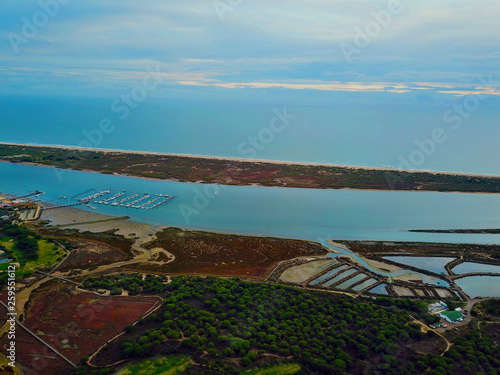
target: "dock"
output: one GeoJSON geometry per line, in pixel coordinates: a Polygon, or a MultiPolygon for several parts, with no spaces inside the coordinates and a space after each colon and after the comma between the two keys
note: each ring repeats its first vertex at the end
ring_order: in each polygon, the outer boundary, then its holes
{"type": "MultiPolygon", "coordinates": [[[[152,210],[167,204],[172,201],[175,197],[167,194],[157,194],[133,192],[123,190],[121,191],[109,189],[98,191],[95,189],[87,189],[81,193],[74,195],[64,203],[62,202],[56,205],[43,207],[41,202],[35,203],[31,197],[37,197],[45,194],[44,192],[37,190],[28,194],[8,199],[7,206],[24,210],[19,217],[23,221],[34,221],[40,218],[42,211],[47,211],[71,207],[84,206],[96,210],[93,205],[106,205],[112,207],[118,207],[130,209],[145,210],[152,210]]],[[[56,199],[49,200],[48,202],[53,202],[61,199],[66,200],[67,196],[60,196],[56,199]]]]}
{"type": "Polygon", "coordinates": [[[94,208],[89,204],[104,205],[108,205],[114,207],[120,207],[138,209],[144,209],[149,210],[157,208],[166,204],[173,200],[176,196],[171,196],[167,194],[156,194],[121,191],[114,191],[111,189],[100,191],[87,196],[84,195],[94,191],[96,189],[91,189],[72,197],[79,201],[67,205],[63,205],[51,208],[51,209],[71,206],[72,205],[85,205],[94,208]]]}

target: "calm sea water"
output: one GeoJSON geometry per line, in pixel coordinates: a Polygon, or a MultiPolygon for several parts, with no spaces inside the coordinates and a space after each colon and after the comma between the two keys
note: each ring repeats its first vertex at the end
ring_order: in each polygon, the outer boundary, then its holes
{"type": "Polygon", "coordinates": [[[123,120],[109,108],[114,99],[0,97],[0,141],[25,143],[75,145],[88,140],[85,132],[91,133],[103,118],[110,118],[116,129],[102,138],[94,137],[95,145],[104,148],[189,154],[240,157],[378,167],[400,167],[399,156],[408,160],[412,152],[419,149],[414,141],[428,139],[435,128],[443,128],[448,141],[436,146],[432,153],[424,158],[421,164],[412,164],[412,169],[462,172],[500,175],[500,128],[498,124],[498,107],[493,98],[481,103],[481,107],[465,119],[459,130],[452,130],[450,124],[443,122],[443,113],[451,107],[453,101],[402,101],[398,95],[381,100],[371,94],[356,96],[346,93],[330,96],[330,100],[268,99],[260,101],[243,99],[211,101],[149,98],[140,104],[123,120]],[[274,108],[282,110],[294,116],[282,131],[269,133],[266,129],[275,115],[274,108]],[[249,137],[259,137],[259,132],[267,144],[259,142],[258,147],[248,144],[249,137]],[[365,98],[370,95],[370,102],[365,98]]]}

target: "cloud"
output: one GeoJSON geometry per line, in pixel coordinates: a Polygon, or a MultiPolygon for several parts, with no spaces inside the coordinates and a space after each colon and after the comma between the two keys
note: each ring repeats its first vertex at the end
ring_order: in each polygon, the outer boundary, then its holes
{"type": "Polygon", "coordinates": [[[478,95],[488,95],[499,96],[500,94],[500,90],[496,89],[479,89],[475,90],[455,90],[441,91],[437,91],[440,93],[451,94],[459,97],[463,96],[478,95]]]}
{"type": "Polygon", "coordinates": [[[278,88],[293,90],[385,92],[406,93],[413,90],[468,91],[479,75],[490,74],[500,77],[500,30],[497,16],[500,12],[500,2],[485,0],[467,1],[441,0],[401,1],[404,11],[391,17],[391,21],[349,64],[338,47],[343,42],[352,43],[358,29],[363,30],[374,18],[373,14],[387,8],[387,2],[336,0],[260,0],[244,1],[226,14],[222,23],[210,0],[172,1],[150,0],[135,1],[123,0],[114,2],[98,0],[70,1],[32,38],[15,53],[7,37],[11,33],[22,35],[23,19],[31,20],[40,7],[37,2],[26,0],[4,0],[0,20],[0,58],[6,70],[0,70],[0,81],[12,88],[41,87],[46,84],[53,88],[87,85],[94,87],[127,86],[137,79],[146,64],[161,64],[166,79],[185,87],[204,86],[245,89],[278,88]],[[415,84],[406,88],[408,82],[415,84]]]}
{"type": "Polygon", "coordinates": [[[437,93],[457,95],[455,96],[484,94],[493,95],[500,95],[500,90],[492,87],[484,87],[478,86],[472,89],[466,90],[457,90],[458,87],[463,88],[464,84],[430,84],[418,82],[403,84],[399,83],[381,82],[374,83],[354,82],[306,83],[291,83],[269,82],[215,82],[211,79],[202,81],[190,80],[183,80],[178,82],[182,85],[191,86],[206,86],[219,87],[229,89],[239,89],[250,88],[255,89],[278,88],[293,90],[310,90],[346,92],[387,92],[404,94],[412,92],[415,90],[433,90],[438,89],[437,93]]]}

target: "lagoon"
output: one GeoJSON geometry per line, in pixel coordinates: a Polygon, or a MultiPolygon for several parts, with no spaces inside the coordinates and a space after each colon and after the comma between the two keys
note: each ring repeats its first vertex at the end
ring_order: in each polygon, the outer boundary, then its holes
{"type": "Polygon", "coordinates": [[[364,274],[358,274],[358,275],[351,278],[345,281],[337,286],[338,289],[346,289],[350,286],[362,280],[368,276],[364,274]]]}
{"type": "MultiPolygon", "coordinates": [[[[500,243],[500,234],[464,234],[411,232],[407,229],[486,228],[500,227],[500,194],[480,194],[386,191],[301,189],[246,186],[220,186],[145,179],[80,171],[64,170],[48,167],[0,162],[0,176],[5,176],[0,181],[0,192],[16,195],[23,195],[37,189],[46,193],[39,198],[43,202],[58,204],[70,203],[73,196],[92,189],[96,192],[106,190],[126,191],[141,193],[176,195],[175,199],[168,204],[152,210],[144,210],[102,205],[96,205],[99,213],[116,216],[130,216],[132,220],[149,224],[218,232],[310,240],[315,241],[332,248],[325,242],[329,239],[355,240],[495,244],[500,243]],[[57,199],[61,196],[67,196],[67,200],[57,199]]],[[[372,271],[388,276],[396,276],[407,271],[403,270],[393,273],[386,273],[375,270],[359,257],[340,248],[333,248],[341,253],[349,256],[372,271]]],[[[87,211],[91,208],[79,206],[87,211]]],[[[429,280],[435,284],[441,281],[429,280]]]]}
{"type": "Polygon", "coordinates": [[[358,291],[358,292],[363,290],[369,286],[374,284],[378,281],[375,279],[371,278],[356,286],[352,288],[354,291],[358,291]]]}
{"type": "Polygon", "coordinates": [[[370,293],[379,294],[389,295],[386,289],[387,284],[383,283],[369,290],[370,293]]]}
{"type": "Polygon", "coordinates": [[[71,197],[92,188],[98,191],[110,189],[173,195],[178,197],[170,203],[153,210],[139,210],[99,205],[97,212],[117,216],[130,216],[132,220],[157,225],[164,225],[212,231],[303,239],[324,242],[328,239],[365,240],[494,244],[500,243],[500,234],[409,233],[407,229],[486,228],[500,227],[500,194],[477,194],[389,191],[336,190],[225,186],[218,186],[145,179],[69,170],[60,170],[53,168],[0,162],[0,169],[0,192],[22,195],[37,189],[47,193],[40,200],[57,204],[69,203],[71,197]],[[68,201],[57,200],[58,196],[68,196],[68,201]]]}

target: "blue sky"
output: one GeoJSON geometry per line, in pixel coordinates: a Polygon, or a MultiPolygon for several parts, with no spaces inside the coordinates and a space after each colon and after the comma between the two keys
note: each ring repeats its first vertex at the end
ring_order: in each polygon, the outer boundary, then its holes
{"type": "Polygon", "coordinates": [[[157,92],[171,95],[179,92],[202,96],[208,92],[229,96],[233,93],[269,91],[309,93],[313,92],[387,93],[391,95],[439,95],[457,96],[485,92],[500,96],[500,1],[482,0],[401,1],[397,12],[387,12],[389,1],[363,0],[244,0],[232,8],[227,0],[145,0],[137,1],[119,0],[41,0],[41,4],[61,2],[45,26],[41,6],[37,1],[17,0],[3,0],[0,4],[0,92],[4,94],[67,95],[102,95],[113,94],[138,84],[144,78],[146,66],[159,67],[163,81],[157,92]],[[356,30],[365,30],[370,25],[375,28],[367,47],[357,48],[355,42],[356,30]],[[33,36],[23,32],[23,25],[37,16],[40,24],[33,36]],[[390,14],[390,19],[384,26],[377,21],[374,13],[390,14]],[[342,46],[353,46],[359,51],[346,58],[342,46]],[[488,77],[488,87],[480,86],[478,77],[488,77]],[[226,10],[221,18],[220,9],[226,10]]]}

